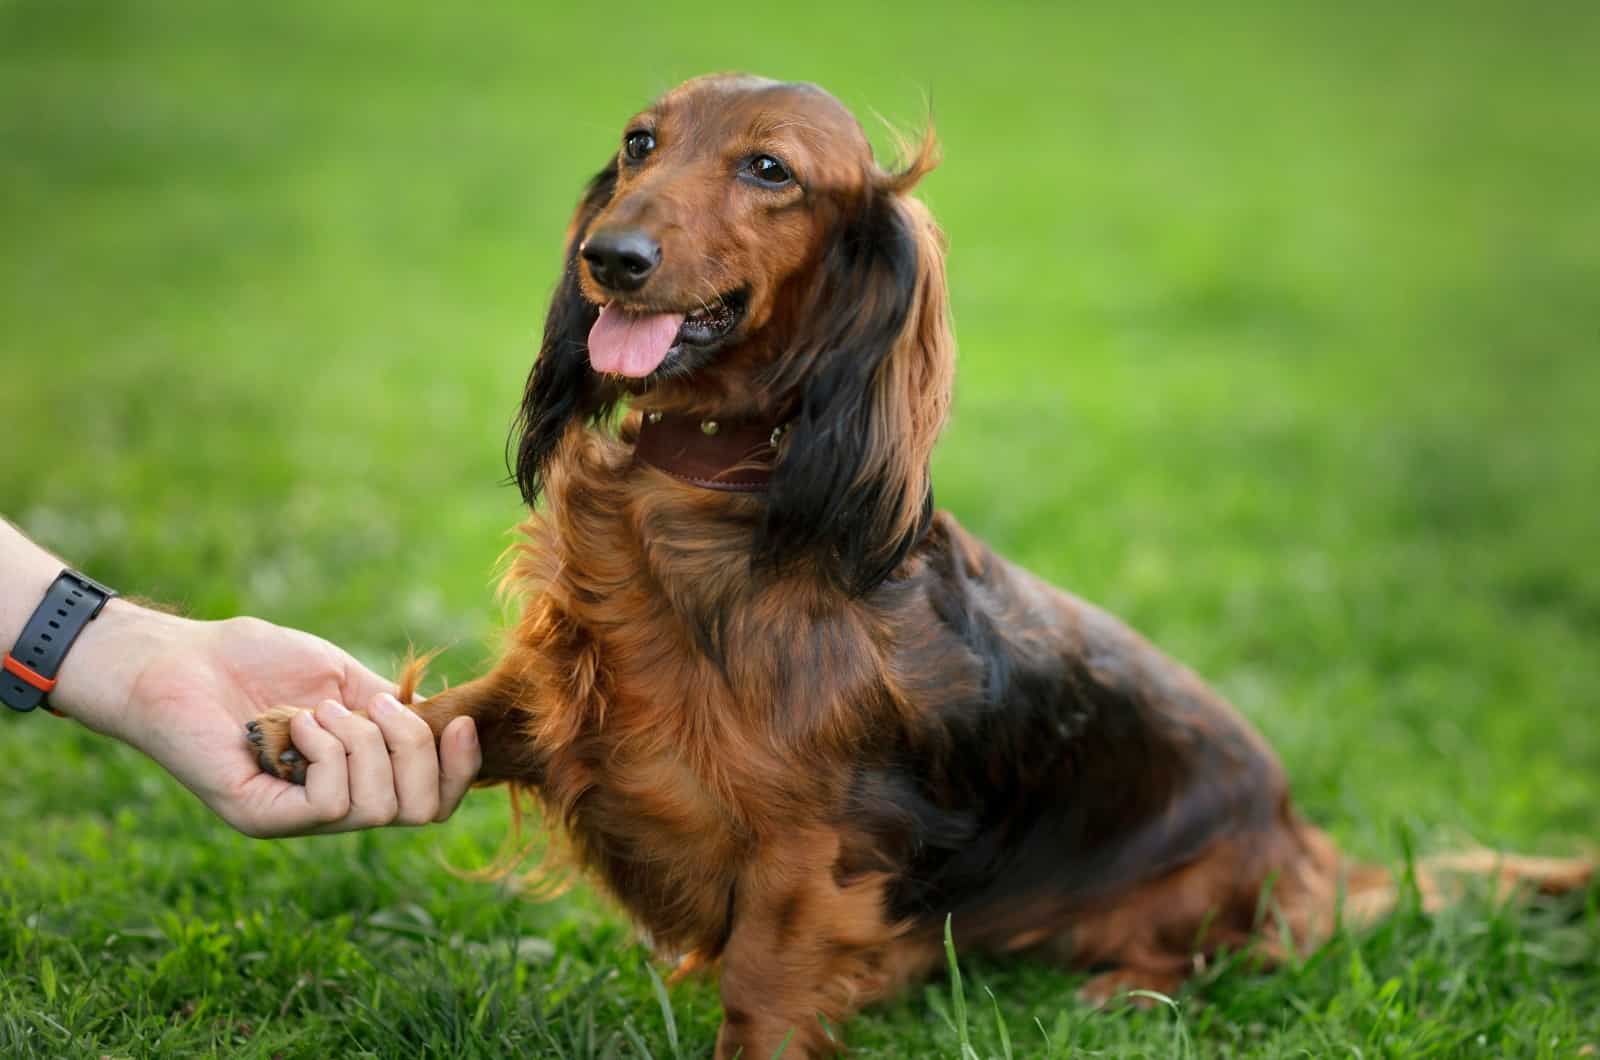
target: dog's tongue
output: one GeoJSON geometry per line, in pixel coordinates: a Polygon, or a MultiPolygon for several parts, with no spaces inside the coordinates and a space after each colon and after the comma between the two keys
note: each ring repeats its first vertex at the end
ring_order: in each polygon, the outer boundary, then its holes
{"type": "Polygon", "coordinates": [[[661,363],[672,345],[685,316],[671,313],[643,314],[629,313],[609,303],[601,311],[590,332],[588,342],[591,365],[597,371],[638,378],[650,375],[661,363]]]}

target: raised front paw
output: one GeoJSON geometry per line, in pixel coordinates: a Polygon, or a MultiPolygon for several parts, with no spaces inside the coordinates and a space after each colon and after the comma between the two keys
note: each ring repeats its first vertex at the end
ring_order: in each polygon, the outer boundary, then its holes
{"type": "Polygon", "coordinates": [[[303,708],[280,705],[269,710],[245,725],[246,738],[262,771],[297,784],[305,784],[307,762],[303,754],[294,747],[290,735],[290,722],[303,708]]]}

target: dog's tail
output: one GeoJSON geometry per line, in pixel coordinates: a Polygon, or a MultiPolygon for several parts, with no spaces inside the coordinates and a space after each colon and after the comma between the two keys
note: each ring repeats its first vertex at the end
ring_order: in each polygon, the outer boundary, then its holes
{"type": "Polygon", "coordinates": [[[1427,857],[1417,861],[1410,872],[1400,877],[1380,866],[1360,863],[1346,868],[1342,911],[1345,924],[1358,927],[1372,924],[1393,912],[1406,888],[1414,886],[1424,911],[1435,912],[1459,902],[1469,889],[1473,880],[1488,881],[1495,902],[1520,899],[1535,895],[1557,896],[1584,890],[1597,880],[1596,862],[1590,858],[1557,858],[1520,855],[1484,848],[1427,857]]]}

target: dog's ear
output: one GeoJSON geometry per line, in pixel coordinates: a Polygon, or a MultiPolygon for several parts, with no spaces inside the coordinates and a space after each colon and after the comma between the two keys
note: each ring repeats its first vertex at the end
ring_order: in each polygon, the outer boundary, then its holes
{"type": "MultiPolygon", "coordinates": [[[[799,402],[775,467],[767,509],[757,537],[757,559],[781,567],[804,556],[839,587],[859,596],[886,579],[916,543],[932,515],[929,457],[948,410],[954,365],[954,344],[948,318],[942,237],[923,204],[905,195],[921,171],[882,177],[866,198],[842,216],[826,245],[814,286],[797,318],[809,332],[775,364],[770,385],[775,393],[796,393],[799,402]]],[[[932,148],[926,144],[916,165],[931,168],[932,148]]]]}
{"type": "Polygon", "coordinates": [[[513,475],[527,504],[534,505],[542,489],[546,465],[572,421],[595,421],[609,414],[619,396],[615,388],[589,367],[587,339],[599,311],[581,295],[578,280],[577,250],[591,221],[611,199],[618,178],[615,159],[591,180],[568,228],[563,271],[547,313],[541,349],[528,378],[522,403],[511,435],[515,453],[511,459],[513,475]]]}

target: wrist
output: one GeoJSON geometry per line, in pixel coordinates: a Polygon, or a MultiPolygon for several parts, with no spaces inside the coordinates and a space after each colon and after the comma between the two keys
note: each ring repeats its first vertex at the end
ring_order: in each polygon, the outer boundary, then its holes
{"type": "Polygon", "coordinates": [[[137,704],[133,694],[140,679],[155,658],[171,650],[187,620],[142,607],[121,598],[114,598],[84,629],[64,659],[49,701],[53,708],[94,730],[124,739],[132,727],[129,716],[137,704]]]}
{"type": "MultiPolygon", "coordinates": [[[[137,702],[134,689],[153,660],[181,640],[181,631],[192,623],[115,597],[83,629],[62,660],[47,702],[51,707],[100,732],[120,737],[138,730],[137,720],[126,717],[137,702]]],[[[4,519],[0,517],[0,652],[9,651],[65,564],[31,541],[4,519]]]]}

